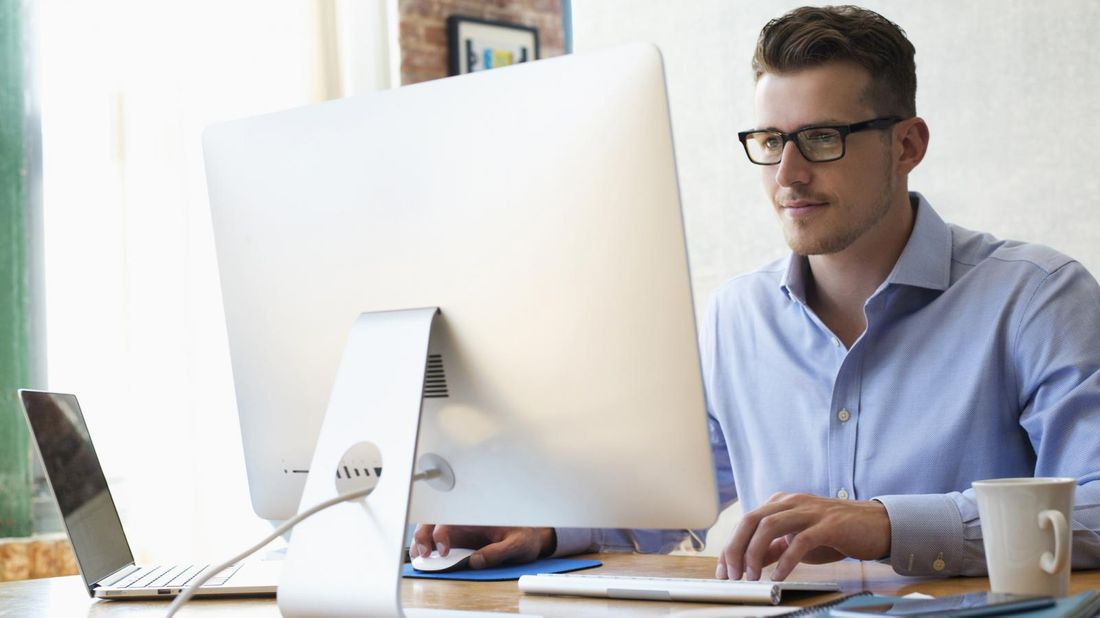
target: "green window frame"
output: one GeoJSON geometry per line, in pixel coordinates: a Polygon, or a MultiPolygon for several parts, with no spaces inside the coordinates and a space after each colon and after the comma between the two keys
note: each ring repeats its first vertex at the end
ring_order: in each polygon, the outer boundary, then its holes
{"type": "Polygon", "coordinates": [[[40,159],[38,153],[39,133],[29,93],[27,18],[30,4],[22,0],[0,0],[0,537],[25,537],[33,533],[32,486],[32,454],[28,432],[16,393],[16,389],[36,384],[35,351],[35,326],[32,322],[33,300],[32,265],[35,259],[30,243],[40,213],[31,200],[37,200],[40,159]]]}

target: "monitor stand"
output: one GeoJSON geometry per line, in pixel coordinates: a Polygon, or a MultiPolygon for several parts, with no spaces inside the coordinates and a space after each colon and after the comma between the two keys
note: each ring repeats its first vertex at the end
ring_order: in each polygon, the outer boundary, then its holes
{"type": "Polygon", "coordinates": [[[431,454],[421,457],[421,466],[431,468],[413,475],[429,344],[434,320],[441,314],[437,307],[395,311],[363,313],[354,323],[337,373],[300,505],[300,510],[355,489],[375,487],[366,498],[338,504],[300,523],[293,532],[277,594],[278,606],[283,616],[363,616],[480,615],[472,612],[441,612],[437,610],[402,610],[400,599],[401,574],[412,481],[425,480],[442,491],[454,486],[447,462],[431,454]],[[379,479],[384,466],[386,480],[379,479]]]}

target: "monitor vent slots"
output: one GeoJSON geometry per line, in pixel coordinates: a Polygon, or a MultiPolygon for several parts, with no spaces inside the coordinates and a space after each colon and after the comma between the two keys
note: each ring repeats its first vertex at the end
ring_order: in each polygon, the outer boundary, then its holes
{"type": "Polygon", "coordinates": [[[449,396],[443,362],[441,354],[429,354],[428,357],[423,395],[424,398],[445,398],[449,396]]]}

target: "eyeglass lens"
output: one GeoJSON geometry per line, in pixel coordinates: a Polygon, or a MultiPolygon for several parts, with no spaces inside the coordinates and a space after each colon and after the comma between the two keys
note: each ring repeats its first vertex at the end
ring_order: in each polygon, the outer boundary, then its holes
{"type": "MultiPolygon", "coordinates": [[[[832,128],[812,128],[795,133],[794,137],[803,156],[812,161],[819,162],[837,159],[843,155],[844,141],[840,131],[832,128]]],[[[771,164],[780,161],[785,143],[782,133],[771,131],[757,131],[748,135],[745,141],[750,158],[757,163],[771,164]]]]}

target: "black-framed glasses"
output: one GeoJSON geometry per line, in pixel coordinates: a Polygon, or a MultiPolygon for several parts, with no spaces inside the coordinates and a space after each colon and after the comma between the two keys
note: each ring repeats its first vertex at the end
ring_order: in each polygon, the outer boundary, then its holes
{"type": "Polygon", "coordinates": [[[783,152],[787,141],[794,141],[801,155],[809,162],[829,162],[843,158],[846,148],[846,139],[849,134],[864,131],[888,128],[903,120],[902,116],[889,116],[846,125],[821,125],[806,127],[790,133],[774,130],[752,130],[739,132],[738,136],[750,161],[758,165],[775,165],[781,162],[783,152]]]}

